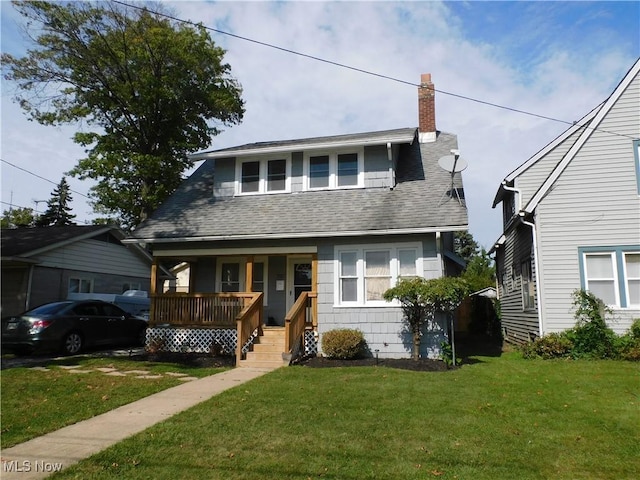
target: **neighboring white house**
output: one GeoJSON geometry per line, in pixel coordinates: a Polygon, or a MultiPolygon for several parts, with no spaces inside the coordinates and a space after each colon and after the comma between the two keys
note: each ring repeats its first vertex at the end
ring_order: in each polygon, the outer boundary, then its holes
{"type": "Polygon", "coordinates": [[[495,198],[493,207],[501,203],[503,208],[504,232],[491,251],[495,253],[503,329],[507,339],[523,342],[551,332],[561,331],[575,326],[572,306],[572,292],[582,288],[590,291],[605,301],[614,310],[610,326],[619,334],[628,329],[633,319],[640,316],[640,60],[638,60],[606,100],[527,161],[504,178],[495,198]]]}
{"type": "MultiPolygon", "coordinates": [[[[211,312],[222,312],[236,298],[249,298],[243,293],[262,292],[263,322],[268,325],[282,327],[303,292],[308,298],[306,329],[317,337],[335,328],[356,328],[363,331],[372,354],[376,350],[382,358],[410,356],[412,335],[404,330],[400,306],[385,302],[381,295],[404,275],[434,278],[461,271],[452,253],[454,232],[469,228],[460,172],[454,175],[453,191],[451,174],[438,166],[438,160],[457,148],[457,136],[435,130],[435,91],[429,74],[425,74],[418,90],[419,127],[324,137],[254,143],[196,154],[191,158],[204,161],[197,171],[147,220],[136,229],[131,239],[150,248],[156,262],[189,265],[189,292],[153,295],[151,326],[164,323],[189,331],[180,337],[186,348],[206,349],[211,342],[235,342],[235,331],[218,340],[211,335],[217,321],[211,312]]],[[[425,333],[422,354],[436,356],[446,335],[442,324],[425,333]]],[[[230,316],[224,321],[229,328],[235,328],[235,317],[230,316]]],[[[307,350],[316,348],[311,335],[307,335],[307,350]]],[[[246,307],[243,299],[233,314],[246,307]]]]}

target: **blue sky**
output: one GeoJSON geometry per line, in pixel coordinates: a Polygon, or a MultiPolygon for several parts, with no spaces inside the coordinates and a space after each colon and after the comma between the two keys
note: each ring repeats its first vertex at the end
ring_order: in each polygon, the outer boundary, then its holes
{"type": "MultiPolygon", "coordinates": [[[[605,99],[640,55],[640,2],[213,2],[166,2],[177,16],[257,40],[418,84],[421,73],[431,73],[437,89],[567,121],[577,120],[605,99]]],[[[417,90],[412,86],[361,74],[214,33],[213,39],[228,51],[225,58],[243,87],[247,111],[243,122],[212,139],[211,148],[222,148],[246,143],[417,126],[417,90]]],[[[470,167],[463,173],[472,234],[487,248],[501,233],[500,211],[490,208],[498,185],[504,177],[567,128],[565,124],[519,114],[439,93],[436,97],[436,122],[438,129],[457,134],[461,153],[470,167]]],[[[84,153],[70,138],[82,126],[44,127],[28,121],[11,99],[11,85],[2,80],[1,158],[57,183],[84,153]]],[[[2,162],[2,210],[10,204],[34,208],[34,200],[49,199],[54,185],[2,162]]],[[[20,55],[28,47],[14,25],[18,18],[10,3],[1,1],[2,51],[20,55]]],[[[74,212],[80,222],[94,217],[83,195],[74,194],[74,212]]],[[[74,191],[86,194],[92,184],[69,178],[74,191]]]]}

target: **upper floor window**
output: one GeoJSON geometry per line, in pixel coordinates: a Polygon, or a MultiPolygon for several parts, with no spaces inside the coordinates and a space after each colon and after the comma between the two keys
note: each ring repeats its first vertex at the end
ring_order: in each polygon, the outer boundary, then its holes
{"type": "Polygon", "coordinates": [[[505,197],[503,201],[503,223],[505,227],[510,221],[516,213],[515,204],[515,195],[513,192],[509,192],[505,197]]]}
{"type": "Polygon", "coordinates": [[[242,194],[277,193],[288,192],[290,189],[290,162],[288,158],[265,158],[267,159],[238,161],[237,165],[236,176],[236,194],[242,194]]]}
{"type": "Polygon", "coordinates": [[[354,151],[337,152],[305,155],[303,171],[303,185],[306,190],[325,189],[352,188],[364,187],[364,152],[362,148],[354,151]]]}

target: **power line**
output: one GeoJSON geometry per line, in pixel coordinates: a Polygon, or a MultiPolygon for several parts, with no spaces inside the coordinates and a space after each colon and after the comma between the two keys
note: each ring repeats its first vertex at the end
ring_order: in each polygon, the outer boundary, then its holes
{"type": "MultiPolygon", "coordinates": [[[[420,84],[404,80],[337,62],[272,44],[206,26],[201,23],[197,23],[190,20],[185,20],[162,12],[154,11],[154,14],[182,23],[197,27],[201,27],[210,31],[242,40],[298,56],[358,72],[363,74],[380,78],[415,87],[420,87],[420,84]]],[[[564,120],[515,108],[486,101],[464,95],[433,88],[434,93],[435,92],[480,104],[542,119],[556,122],[572,126],[578,122],[564,120]]],[[[581,125],[582,127],[614,135],[634,139],[636,138],[625,134],[603,130],[585,125],[581,125]]],[[[148,11],[147,7],[142,7],[130,4],[117,0],[111,0],[115,3],[126,7],[144,11],[148,11]]]]}
{"type": "Polygon", "coordinates": [[[11,208],[29,209],[33,211],[35,213],[42,214],[45,212],[42,212],[33,208],[29,207],[25,207],[15,204],[9,202],[1,201],[0,202],[2,204],[7,205],[11,208]]]}
{"type": "MultiPolygon", "coordinates": [[[[59,184],[58,183],[34,173],[5,160],[0,158],[0,161],[17,169],[41,179],[50,183],[57,186],[59,184]]],[[[72,189],[69,189],[70,191],[88,199],[90,199],[90,197],[85,194],[76,191],[72,189]]]]}

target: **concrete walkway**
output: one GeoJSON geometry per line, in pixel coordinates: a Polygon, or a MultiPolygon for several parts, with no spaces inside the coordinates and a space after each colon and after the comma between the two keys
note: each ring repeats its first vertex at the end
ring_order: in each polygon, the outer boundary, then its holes
{"type": "Polygon", "coordinates": [[[246,367],[234,369],[177,386],[157,393],[100,415],[6,449],[1,451],[0,479],[5,480],[18,479],[22,480],[41,479],[58,470],[63,469],[149,427],[210,398],[226,390],[268,373],[274,369],[246,367]]]}

